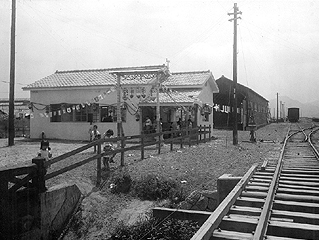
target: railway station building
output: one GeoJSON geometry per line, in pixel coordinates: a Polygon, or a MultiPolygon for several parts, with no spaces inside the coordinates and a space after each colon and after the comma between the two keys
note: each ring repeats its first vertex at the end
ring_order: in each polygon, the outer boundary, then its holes
{"type": "Polygon", "coordinates": [[[190,123],[194,126],[203,125],[213,125],[213,94],[219,91],[215,79],[210,71],[179,72],[173,73],[167,71],[160,77],[153,74],[155,70],[164,69],[165,65],[150,66],[85,70],[58,71],[23,88],[26,91],[30,91],[30,138],[40,138],[43,131],[48,139],[89,140],[89,129],[94,125],[98,125],[98,130],[102,133],[111,128],[117,136],[117,107],[119,101],[121,108],[121,118],[123,131],[126,136],[144,134],[146,118],[149,117],[154,125],[156,116],[156,107],[160,106],[160,117],[164,131],[174,128],[178,124],[183,127],[190,123]],[[118,91],[118,75],[120,82],[120,91],[118,91]]]}
{"type": "MultiPolygon", "coordinates": [[[[251,89],[241,84],[237,83],[237,109],[238,129],[245,130],[250,126],[256,126],[257,128],[266,124],[269,122],[269,111],[268,100],[263,97],[251,89]]],[[[215,105],[213,109],[214,128],[220,128],[222,129],[233,128],[233,100],[233,81],[229,79],[222,75],[220,78],[216,80],[219,89],[219,93],[214,93],[214,103],[215,105]]]]}

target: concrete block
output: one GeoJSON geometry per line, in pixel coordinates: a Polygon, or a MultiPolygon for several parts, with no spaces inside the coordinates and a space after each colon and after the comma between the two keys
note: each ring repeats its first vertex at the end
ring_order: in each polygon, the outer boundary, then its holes
{"type": "Polygon", "coordinates": [[[208,198],[202,195],[197,202],[196,205],[197,206],[199,210],[204,211],[207,209],[208,203],[208,198]]]}
{"type": "Polygon", "coordinates": [[[218,178],[217,183],[218,199],[218,203],[220,204],[242,178],[243,177],[234,177],[230,174],[225,174],[218,178]]]}
{"type": "Polygon", "coordinates": [[[63,227],[69,219],[73,213],[81,197],[81,193],[79,189],[76,185],[58,185],[41,194],[40,199],[41,203],[40,207],[41,215],[41,230],[43,239],[51,239],[59,235],[63,227]]]}

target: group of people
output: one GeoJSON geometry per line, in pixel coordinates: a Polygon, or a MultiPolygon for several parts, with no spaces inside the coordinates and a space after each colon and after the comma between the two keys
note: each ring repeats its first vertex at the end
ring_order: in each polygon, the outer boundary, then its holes
{"type": "MultiPolygon", "coordinates": [[[[155,133],[157,130],[157,122],[155,118],[154,123],[152,123],[152,120],[147,115],[144,125],[144,132],[147,134],[151,133],[155,133]]],[[[159,131],[161,132],[163,127],[162,118],[160,118],[159,125],[159,131]]]]}
{"type": "MultiPolygon", "coordinates": [[[[110,163],[114,163],[114,159],[113,158],[115,157],[116,153],[111,152],[115,149],[112,142],[106,142],[103,148],[103,151],[108,152],[109,152],[109,154],[103,157],[103,163],[104,167],[107,167],[107,163],[110,162],[110,163]]],[[[95,141],[102,138],[101,134],[100,133],[97,129],[98,129],[98,125],[94,125],[92,131],[90,128],[90,139],[91,141],[95,141]]],[[[113,137],[114,133],[112,129],[108,129],[103,135],[104,140],[105,139],[108,139],[113,137]]],[[[94,152],[96,152],[96,144],[94,147],[94,152]]]]}

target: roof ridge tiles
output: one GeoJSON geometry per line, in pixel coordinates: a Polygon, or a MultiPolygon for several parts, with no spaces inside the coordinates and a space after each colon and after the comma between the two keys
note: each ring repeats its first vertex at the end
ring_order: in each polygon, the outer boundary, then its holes
{"type": "Polygon", "coordinates": [[[55,74],[56,73],[70,73],[83,72],[87,72],[102,71],[109,71],[109,69],[85,69],[81,70],[56,70],[55,74]]]}
{"type": "Polygon", "coordinates": [[[164,64],[162,65],[150,65],[146,66],[130,67],[122,67],[112,68],[92,69],[74,70],[56,70],[55,74],[56,73],[67,73],[86,72],[103,71],[107,71],[122,70],[139,69],[150,69],[154,68],[163,67],[166,65],[164,64]]]}
{"type": "Polygon", "coordinates": [[[210,70],[205,70],[207,71],[203,70],[201,71],[196,71],[182,72],[174,72],[170,73],[173,75],[178,74],[184,74],[199,73],[210,73],[210,70]]]}

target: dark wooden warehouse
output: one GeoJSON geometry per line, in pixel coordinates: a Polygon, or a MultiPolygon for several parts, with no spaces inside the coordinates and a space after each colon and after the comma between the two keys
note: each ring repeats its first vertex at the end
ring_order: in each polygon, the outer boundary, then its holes
{"type": "MultiPolygon", "coordinates": [[[[238,129],[243,130],[247,129],[251,126],[256,126],[257,128],[266,124],[269,122],[269,113],[268,100],[263,97],[251,89],[242,85],[237,83],[237,109],[238,129]]],[[[233,94],[233,81],[223,76],[216,80],[219,89],[219,93],[214,93],[214,110],[213,114],[214,120],[214,128],[221,128],[225,129],[233,127],[233,94]]]]}

